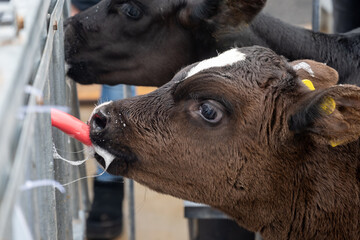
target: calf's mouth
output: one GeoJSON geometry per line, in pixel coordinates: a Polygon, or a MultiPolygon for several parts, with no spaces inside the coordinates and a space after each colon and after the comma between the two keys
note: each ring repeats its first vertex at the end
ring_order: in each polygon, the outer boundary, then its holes
{"type": "MultiPolygon", "coordinates": [[[[137,157],[131,152],[125,153],[118,152],[117,156],[110,154],[108,151],[108,155],[112,155],[113,157],[114,158],[109,158],[103,155],[95,150],[95,152],[94,156],[97,161],[105,170],[111,174],[116,175],[120,175],[124,176],[126,175],[131,164],[135,163],[137,161],[137,157]]],[[[102,152],[106,151],[105,149],[101,149],[103,150],[102,152]]]]}
{"type": "Polygon", "coordinates": [[[125,175],[129,169],[130,165],[138,161],[136,154],[131,150],[131,148],[122,143],[121,138],[115,137],[111,125],[111,113],[104,111],[104,106],[111,103],[106,103],[97,107],[93,112],[89,120],[90,130],[90,138],[94,148],[95,153],[94,155],[96,159],[102,166],[106,170],[110,173],[116,175],[125,175]]]}

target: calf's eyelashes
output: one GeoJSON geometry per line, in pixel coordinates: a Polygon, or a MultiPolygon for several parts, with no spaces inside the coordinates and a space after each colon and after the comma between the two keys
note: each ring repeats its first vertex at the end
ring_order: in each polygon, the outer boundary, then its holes
{"type": "Polygon", "coordinates": [[[130,2],[131,3],[125,3],[120,6],[119,10],[129,18],[133,20],[138,20],[142,17],[143,13],[141,9],[136,5],[130,2]]]}
{"type": "Polygon", "coordinates": [[[220,109],[229,114],[233,112],[233,106],[230,101],[227,100],[226,97],[232,94],[236,94],[233,89],[223,82],[219,79],[198,78],[198,76],[193,76],[195,77],[187,79],[175,85],[172,91],[173,98],[176,103],[182,100],[192,100],[198,102],[210,101],[212,104],[216,104],[216,107],[220,109]]]}
{"type": "Polygon", "coordinates": [[[218,125],[223,118],[225,113],[224,107],[219,103],[213,100],[206,100],[201,102],[200,101],[197,105],[195,102],[194,107],[195,108],[190,110],[190,114],[194,117],[196,117],[200,116],[201,120],[202,120],[207,123],[211,126],[215,126],[218,125]]]}

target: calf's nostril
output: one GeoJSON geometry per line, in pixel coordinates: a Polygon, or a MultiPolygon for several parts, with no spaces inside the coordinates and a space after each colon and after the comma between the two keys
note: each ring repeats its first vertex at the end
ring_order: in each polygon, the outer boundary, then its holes
{"type": "Polygon", "coordinates": [[[108,120],[107,116],[106,116],[100,112],[97,113],[96,112],[92,118],[92,131],[96,132],[100,132],[104,130],[106,128],[108,121],[108,120]]]}

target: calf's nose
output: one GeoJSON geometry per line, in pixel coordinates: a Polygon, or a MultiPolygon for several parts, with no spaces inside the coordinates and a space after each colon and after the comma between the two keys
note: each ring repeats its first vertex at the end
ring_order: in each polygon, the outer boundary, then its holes
{"type": "Polygon", "coordinates": [[[102,132],[106,129],[107,125],[108,125],[109,117],[100,110],[97,110],[93,115],[90,123],[91,125],[91,132],[94,133],[98,134],[102,132]]]}

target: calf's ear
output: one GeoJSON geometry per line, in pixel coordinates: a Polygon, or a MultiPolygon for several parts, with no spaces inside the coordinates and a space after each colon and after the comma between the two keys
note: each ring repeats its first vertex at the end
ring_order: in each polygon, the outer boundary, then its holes
{"type": "Polygon", "coordinates": [[[261,10],[264,6],[267,0],[202,0],[200,1],[188,1],[187,5],[179,14],[180,18],[180,22],[189,27],[199,26],[202,22],[203,23],[211,24],[214,28],[213,30],[219,29],[226,26],[230,26],[234,27],[245,23],[249,23],[261,10]]]}
{"type": "Polygon", "coordinates": [[[313,84],[316,90],[317,89],[323,89],[334,85],[337,84],[338,80],[338,72],[334,69],[322,63],[311,60],[298,60],[290,63],[290,64],[296,72],[300,79],[309,79],[313,84]]]}
{"type": "Polygon", "coordinates": [[[293,112],[288,119],[289,130],[298,135],[308,135],[316,142],[320,144],[328,144],[334,147],[348,143],[357,140],[360,136],[360,87],[349,85],[337,85],[325,89],[308,92],[296,105],[293,112]]]}

